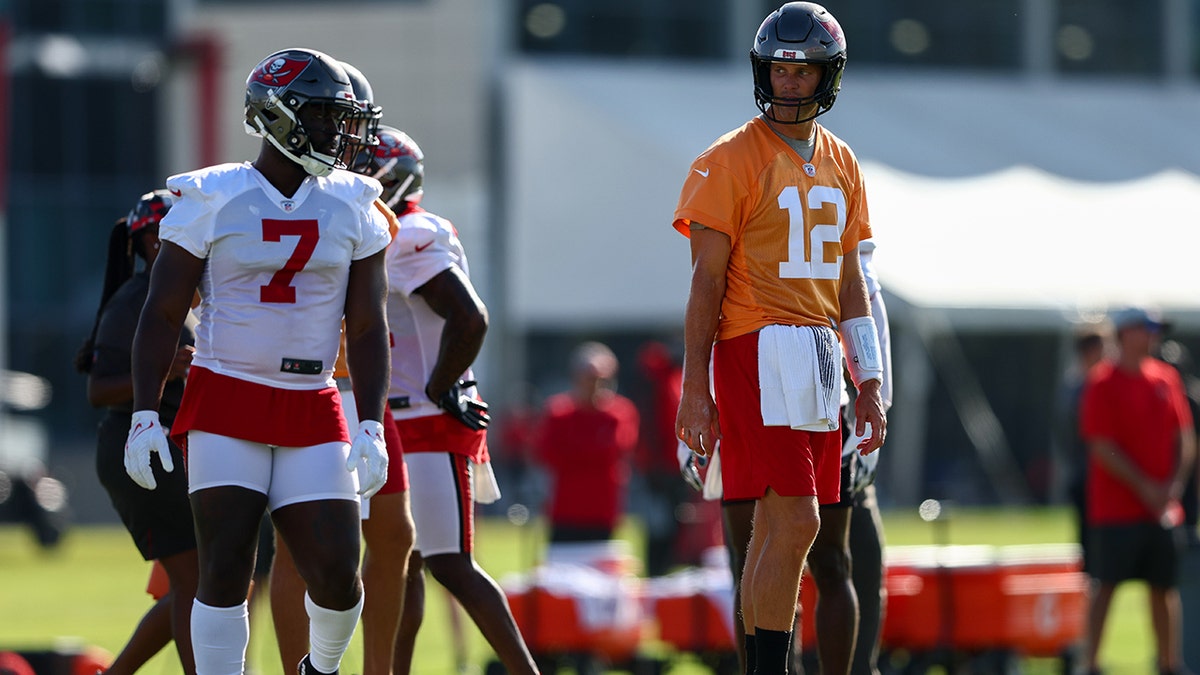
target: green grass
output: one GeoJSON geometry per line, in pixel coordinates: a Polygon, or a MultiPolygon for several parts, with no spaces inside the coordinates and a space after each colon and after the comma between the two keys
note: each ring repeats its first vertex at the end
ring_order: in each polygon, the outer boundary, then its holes
{"type": "MultiPolygon", "coordinates": [[[[48,648],[58,640],[96,646],[117,653],[152,600],[144,591],[149,571],[120,525],[73,528],[55,551],[40,551],[26,528],[3,524],[0,528],[0,648],[48,648]]],[[[997,545],[1066,542],[1074,536],[1066,510],[1016,510],[994,509],[956,511],[940,532],[918,518],[915,510],[884,512],[886,536],[889,545],[948,543],[997,545]]],[[[1110,617],[1101,659],[1114,672],[1143,673],[1153,654],[1144,587],[1130,583],[1119,589],[1110,617]]],[[[536,524],[521,529],[501,520],[485,519],[478,524],[477,555],[480,564],[497,579],[528,568],[544,550],[544,531],[536,524]]],[[[455,659],[445,602],[440,590],[430,589],[425,626],[419,637],[413,672],[423,675],[453,675],[455,659]]],[[[249,655],[250,666],[255,673],[284,673],[275,648],[269,613],[263,605],[252,610],[252,636],[249,655]]],[[[467,619],[468,658],[477,669],[492,657],[491,649],[467,619]]],[[[173,649],[168,647],[141,671],[153,675],[178,675],[180,671],[173,649]]],[[[672,674],[697,675],[708,672],[692,659],[673,658],[672,674]]],[[[342,671],[351,674],[360,672],[361,646],[356,637],[342,671]]],[[[632,520],[619,533],[639,550],[640,532],[632,520]]],[[[1028,672],[1055,672],[1048,663],[1027,662],[1028,672]]],[[[661,646],[654,653],[670,656],[661,646]]]]}

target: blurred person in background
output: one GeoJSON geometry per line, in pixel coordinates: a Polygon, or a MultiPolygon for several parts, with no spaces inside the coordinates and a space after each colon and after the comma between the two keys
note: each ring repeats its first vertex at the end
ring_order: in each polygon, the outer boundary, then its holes
{"type": "Polygon", "coordinates": [[[1138,306],[1117,310],[1112,317],[1118,349],[1115,359],[1105,361],[1092,368],[1084,386],[1080,408],[1080,427],[1089,449],[1087,496],[1091,588],[1083,663],[1089,673],[1098,672],[1098,655],[1109,608],[1117,584],[1138,578],[1148,583],[1151,621],[1156,645],[1156,664],[1160,675],[1179,675],[1185,672],[1182,657],[1182,610],[1179,587],[1183,510],[1179,500],[1194,468],[1195,440],[1193,420],[1181,379],[1175,368],[1152,356],[1166,325],[1158,313],[1138,306]]]}
{"type": "Polygon", "coordinates": [[[389,475],[383,427],[390,360],[385,303],[388,288],[383,252],[390,239],[387,221],[372,205],[382,190],[378,181],[337,168],[348,122],[358,112],[350,79],[338,61],[316,50],[292,48],[272,53],[251,70],[246,82],[244,109],[247,132],[262,139],[255,161],[224,164],[170,177],[166,185],[178,201],[160,225],[161,250],[134,341],[134,413],[125,452],[126,472],[146,490],[157,488],[151,457],[157,454],[164,470],[174,469],[159,414],[161,393],[179,331],[194,293],[199,290],[197,344],[189,379],[171,435],[186,445],[187,469],[201,573],[190,620],[197,675],[242,675],[249,636],[247,600],[255,560],[260,521],[266,509],[305,582],[310,652],[296,666],[300,675],[337,672],[362,612],[360,497],[371,498],[389,475]],[[350,434],[332,373],[343,329],[359,424],[350,434]],[[365,464],[362,483],[355,469],[365,464]]]}
{"type": "Polygon", "coordinates": [[[610,541],[624,512],[633,454],[638,444],[639,414],[633,402],[615,391],[615,380],[619,364],[616,356],[607,345],[593,341],[580,344],[572,351],[568,365],[572,389],[550,396],[544,403],[535,442],[537,460],[546,471],[551,483],[548,517],[551,544],[610,541]]]}
{"type": "Polygon", "coordinates": [[[1059,439],[1064,458],[1064,476],[1069,500],[1076,513],[1078,533],[1077,538],[1080,545],[1083,572],[1089,571],[1088,539],[1087,534],[1087,499],[1088,445],[1081,433],[1079,422],[1079,406],[1084,384],[1093,367],[1104,359],[1108,353],[1111,337],[1109,328],[1104,322],[1088,322],[1077,327],[1072,341],[1074,361],[1066,373],[1060,389],[1059,401],[1059,439]]]}
{"type": "MultiPolygon", "coordinates": [[[[1195,428],[1200,431],[1200,379],[1195,375],[1193,358],[1189,349],[1180,342],[1173,340],[1164,340],[1160,346],[1158,356],[1165,362],[1173,366],[1181,377],[1192,415],[1195,428]]],[[[1200,479],[1200,465],[1197,469],[1189,472],[1187,483],[1181,498],[1184,514],[1184,530],[1187,546],[1192,547],[1200,546],[1200,533],[1197,529],[1200,518],[1200,496],[1198,490],[1200,479]]]]}
{"type": "MultiPolygon", "coordinates": [[[[126,217],[117,221],[110,234],[102,295],[93,331],[76,356],[76,369],[88,374],[87,393],[90,405],[106,410],[97,432],[96,468],[99,479],[143,558],[160,566],[167,580],[165,587],[152,593],[157,601],[139,623],[133,635],[106,672],[114,675],[134,673],[173,639],[185,674],[195,672],[189,624],[190,612],[199,577],[197,547],[185,473],[154,470],[161,489],[150,491],[143,490],[125,471],[124,450],[133,412],[132,351],[137,323],[150,287],[150,274],[160,252],[159,224],[176,200],[165,188],[143,194],[126,217]],[[145,264],[136,270],[138,258],[145,264]]],[[[159,411],[163,425],[171,425],[180,404],[194,349],[196,318],[189,312],[183,323],[166,376],[159,411]]],[[[173,443],[168,446],[174,462],[183,463],[181,449],[173,443]]]]}
{"type": "Polygon", "coordinates": [[[679,479],[676,453],[678,441],[674,433],[674,420],[679,401],[682,371],[679,355],[663,342],[651,340],[641,346],[637,355],[640,372],[649,387],[639,411],[641,426],[636,466],[645,484],[643,515],[646,532],[646,573],[650,576],[665,575],[678,565],[694,565],[699,563],[704,549],[721,545],[720,507],[703,499],[679,479]]]}

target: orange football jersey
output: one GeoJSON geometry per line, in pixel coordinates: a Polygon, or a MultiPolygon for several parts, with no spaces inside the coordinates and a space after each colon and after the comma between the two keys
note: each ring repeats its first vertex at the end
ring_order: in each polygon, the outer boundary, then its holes
{"type": "Polygon", "coordinates": [[[860,240],[872,237],[863,179],[854,152],[831,132],[817,124],[813,159],[807,163],[759,117],[720,137],[692,163],[674,215],[673,226],[687,237],[693,222],[729,235],[732,244],[717,339],[729,339],[772,324],[795,325],[827,325],[840,320],[839,299],[843,255],[855,254],[860,240]]]}

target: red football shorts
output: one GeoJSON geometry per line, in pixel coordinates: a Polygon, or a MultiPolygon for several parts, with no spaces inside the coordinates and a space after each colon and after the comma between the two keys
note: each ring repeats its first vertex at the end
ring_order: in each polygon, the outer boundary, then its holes
{"type": "Polygon", "coordinates": [[[181,405],[171,429],[171,438],[186,451],[186,435],[191,429],[254,442],[284,447],[307,447],[335,441],[350,443],[350,433],[341,411],[341,399],[336,387],[310,390],[288,390],[239,379],[194,366],[190,369],[181,405]]]}
{"type": "Polygon", "coordinates": [[[407,491],[409,487],[409,481],[407,469],[404,459],[402,440],[396,423],[389,411],[385,411],[382,423],[389,461],[388,476],[384,485],[377,494],[392,494],[407,491]]]}
{"type": "Polygon", "coordinates": [[[482,463],[489,460],[486,430],[472,430],[449,415],[440,412],[437,414],[412,418],[399,418],[395,419],[406,456],[418,453],[431,452],[447,452],[466,457],[476,463],[482,463]]]}
{"type": "Polygon", "coordinates": [[[834,504],[840,500],[841,431],[817,432],[796,430],[783,426],[767,426],[762,423],[758,377],[758,332],[747,334],[715,343],[713,357],[713,381],[722,437],[720,448],[724,500],[759,499],[770,489],[782,496],[817,496],[819,504],[834,504]]]}

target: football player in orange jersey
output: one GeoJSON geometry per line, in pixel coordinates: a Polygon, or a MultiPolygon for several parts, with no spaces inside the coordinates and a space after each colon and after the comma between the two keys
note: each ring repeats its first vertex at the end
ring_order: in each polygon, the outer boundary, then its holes
{"type": "MultiPolygon", "coordinates": [[[[741,579],[741,607],[746,633],[747,670],[764,675],[787,672],[801,571],[821,523],[818,506],[840,501],[841,447],[839,408],[842,352],[857,391],[854,414],[860,454],[872,453],[883,444],[887,422],[880,390],[884,370],[857,248],[871,233],[863,179],[851,148],[814,120],[834,105],[846,59],[845,39],[835,18],[819,4],[792,1],[771,13],[759,28],[750,54],[759,116],[719,138],[690,166],[672,225],[691,240],[693,272],[686,312],[683,392],[676,424],[677,435],[696,453],[706,456],[719,438],[722,442],[722,478],[725,500],[754,500],[754,526],[741,579]]],[[[824,673],[848,672],[850,649],[825,650],[818,644],[824,673]]],[[[857,617],[852,610],[844,618],[851,648],[857,617]]],[[[848,509],[843,520],[825,526],[847,532],[848,509]]]]}

